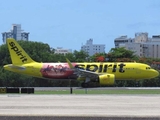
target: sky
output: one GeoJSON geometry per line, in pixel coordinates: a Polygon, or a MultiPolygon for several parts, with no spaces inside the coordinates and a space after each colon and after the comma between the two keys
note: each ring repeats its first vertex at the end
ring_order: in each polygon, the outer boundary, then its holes
{"type": "MultiPolygon", "coordinates": [[[[80,50],[82,45],[85,45],[87,40],[93,39],[93,44],[106,44],[106,52],[109,52],[110,48],[114,48],[114,39],[123,35],[126,35],[130,38],[134,38],[136,32],[148,32],[150,38],[153,35],[160,35],[160,0],[0,0],[0,31],[1,33],[10,31],[12,27],[12,24],[21,24],[21,28],[26,32],[29,32],[29,40],[34,41],[46,43],[53,48],[61,47],[74,50],[80,50]]],[[[2,33],[0,39],[0,45],[3,44],[2,39],[2,33]]]]}

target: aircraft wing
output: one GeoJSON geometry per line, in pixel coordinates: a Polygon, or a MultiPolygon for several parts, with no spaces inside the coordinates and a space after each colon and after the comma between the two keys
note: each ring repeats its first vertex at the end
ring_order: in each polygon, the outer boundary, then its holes
{"type": "Polygon", "coordinates": [[[85,77],[92,78],[94,79],[95,77],[95,79],[99,77],[99,75],[103,75],[102,74],[90,71],[82,69],[77,68],[76,70],[74,67],[68,59],[66,57],[66,60],[70,68],[75,70],[75,74],[77,74],[79,78],[80,77],[84,77],[87,78],[85,77]]]}
{"type": "Polygon", "coordinates": [[[77,75],[81,77],[85,77],[94,78],[98,78],[100,74],[101,76],[102,74],[90,71],[81,69],[77,69],[76,72],[77,70],[77,75]]]}

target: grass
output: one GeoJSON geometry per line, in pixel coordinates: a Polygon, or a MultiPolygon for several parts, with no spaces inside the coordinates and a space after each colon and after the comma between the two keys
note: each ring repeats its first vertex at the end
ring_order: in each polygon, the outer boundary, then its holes
{"type": "MultiPolygon", "coordinates": [[[[87,89],[73,89],[72,94],[160,94],[160,89],[154,89],[156,90],[152,89],[134,89],[130,90],[126,89],[120,90],[111,90],[105,89],[101,90],[97,90],[93,89],[95,90],[90,89],[86,90],[87,89]]],[[[70,94],[70,90],[53,90],[51,91],[35,91],[35,94],[70,94]]]]}

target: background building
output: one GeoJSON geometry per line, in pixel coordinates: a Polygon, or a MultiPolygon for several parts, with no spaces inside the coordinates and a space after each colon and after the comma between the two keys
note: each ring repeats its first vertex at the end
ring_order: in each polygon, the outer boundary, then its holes
{"type": "Polygon", "coordinates": [[[9,38],[14,38],[16,40],[28,40],[29,38],[29,33],[25,32],[21,32],[24,30],[21,30],[21,25],[19,24],[13,24],[12,26],[12,30],[11,28],[10,32],[4,32],[2,33],[2,37],[3,43],[6,43],[6,39],[9,38]]]}
{"type": "Polygon", "coordinates": [[[86,44],[81,46],[81,50],[82,50],[88,53],[89,56],[91,56],[95,54],[96,53],[105,53],[105,44],[93,44],[93,39],[88,39],[90,40],[87,40],[86,44]]]}
{"type": "Polygon", "coordinates": [[[115,46],[115,48],[124,47],[127,49],[135,52],[135,54],[141,57],[147,57],[156,58],[160,58],[160,35],[153,35],[152,38],[150,38],[148,37],[148,33],[144,32],[146,33],[135,33],[135,38],[127,38],[127,36],[124,37],[124,36],[119,37],[114,40],[115,46]]]}
{"type": "Polygon", "coordinates": [[[63,54],[64,55],[68,53],[72,53],[72,50],[70,49],[65,49],[61,47],[57,47],[55,50],[55,54],[63,54]]]}
{"type": "Polygon", "coordinates": [[[124,47],[125,47],[126,44],[134,41],[133,40],[133,39],[127,37],[127,35],[123,36],[121,36],[117,38],[114,40],[115,46],[115,48],[124,47]]]}

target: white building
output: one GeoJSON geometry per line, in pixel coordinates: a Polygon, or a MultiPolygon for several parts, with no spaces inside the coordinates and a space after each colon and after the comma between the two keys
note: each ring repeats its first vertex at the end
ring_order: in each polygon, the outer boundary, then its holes
{"type": "Polygon", "coordinates": [[[22,31],[24,30],[21,30],[21,25],[19,24],[13,24],[12,26],[12,30],[11,28],[10,32],[4,32],[2,33],[2,37],[3,43],[6,43],[6,39],[9,38],[14,38],[16,40],[28,40],[29,38],[29,33],[23,32],[22,31]]]}
{"type": "Polygon", "coordinates": [[[57,47],[55,50],[55,54],[63,54],[64,55],[68,53],[72,53],[72,50],[70,49],[65,49],[61,47],[57,47]]]}
{"type": "Polygon", "coordinates": [[[121,36],[117,38],[114,40],[115,46],[115,48],[124,47],[125,47],[126,43],[134,42],[133,41],[133,39],[127,37],[127,35],[123,35],[125,36],[121,36]]]}
{"type": "Polygon", "coordinates": [[[152,40],[150,40],[146,43],[144,45],[145,49],[147,49],[146,53],[145,51],[145,56],[148,57],[156,58],[160,58],[160,35],[153,35],[151,39],[152,40]]]}
{"type": "Polygon", "coordinates": [[[81,50],[82,50],[88,53],[89,56],[91,56],[95,54],[96,53],[105,53],[105,44],[93,44],[93,39],[88,39],[90,40],[87,40],[86,44],[81,46],[81,50]]]}
{"type": "Polygon", "coordinates": [[[121,47],[125,47],[127,49],[135,52],[135,54],[141,57],[147,57],[156,58],[160,58],[160,35],[155,35],[151,37],[153,38],[149,38],[148,35],[148,33],[136,33],[135,36],[135,38],[128,38],[124,37],[126,38],[119,37],[121,38],[117,38],[113,41],[115,42],[115,46],[116,48],[121,47]]]}

